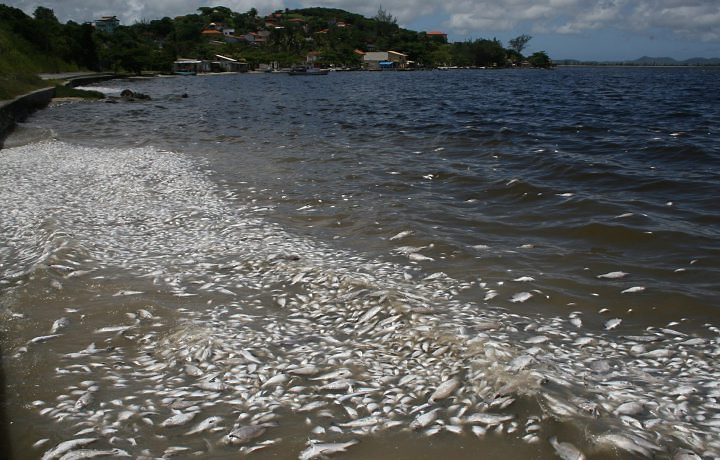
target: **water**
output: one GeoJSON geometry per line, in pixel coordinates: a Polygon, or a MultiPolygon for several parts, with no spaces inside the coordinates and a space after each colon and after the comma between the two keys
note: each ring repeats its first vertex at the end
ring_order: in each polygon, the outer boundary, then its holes
{"type": "Polygon", "coordinates": [[[119,448],[134,456],[160,457],[172,447],[186,448],[178,454],[223,458],[263,447],[254,457],[297,458],[309,438],[331,442],[359,441],[343,458],[476,458],[554,458],[550,437],[572,443],[593,458],[624,458],[636,454],[669,458],[683,448],[708,456],[720,456],[718,288],[720,244],[718,71],[714,69],[560,69],[553,71],[472,71],[385,73],[337,73],[311,79],[255,74],[103,82],[100,89],[113,96],[126,87],[151,95],[152,102],[63,102],[34,115],[0,151],[0,282],[3,323],[2,345],[11,451],[15,458],[36,458],[62,441],[84,437],[99,438],[86,448],[119,448]],[[234,425],[271,423],[264,434],[242,446],[222,443],[234,425]],[[177,405],[196,417],[182,427],[162,427],[177,405]],[[209,416],[221,416],[220,428],[183,435],[209,416]],[[436,409],[437,420],[415,431],[408,428],[417,415],[436,409]],[[435,402],[427,399],[450,378],[459,382],[451,394],[435,402]],[[472,421],[478,412],[513,416],[499,424],[472,421]],[[55,336],[32,343],[32,338],[50,335],[53,322],[63,317],[55,336]],[[318,368],[312,376],[292,374],[309,363],[318,368]],[[347,369],[347,376],[312,380],[337,369],[347,369]]]}

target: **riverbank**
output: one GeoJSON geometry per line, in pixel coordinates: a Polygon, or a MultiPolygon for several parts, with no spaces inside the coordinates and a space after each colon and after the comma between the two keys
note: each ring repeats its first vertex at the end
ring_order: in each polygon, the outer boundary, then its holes
{"type": "Polygon", "coordinates": [[[72,88],[117,78],[118,74],[98,73],[83,73],[43,74],[38,75],[41,79],[49,82],[47,87],[41,88],[5,101],[0,101],[0,149],[4,148],[3,144],[8,135],[13,131],[17,123],[24,121],[29,115],[37,110],[44,108],[51,102],[56,93],[57,85],[51,86],[50,82],[65,81],[60,85],[72,88]]]}

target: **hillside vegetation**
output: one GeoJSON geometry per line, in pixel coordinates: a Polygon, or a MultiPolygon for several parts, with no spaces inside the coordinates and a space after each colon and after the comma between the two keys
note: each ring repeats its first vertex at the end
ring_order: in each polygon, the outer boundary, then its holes
{"type": "MultiPolygon", "coordinates": [[[[201,7],[195,13],[173,18],[166,17],[125,26],[119,26],[109,33],[96,29],[92,24],[60,23],[51,9],[38,6],[30,17],[20,9],[0,4],[0,100],[44,84],[33,75],[43,72],[61,72],[86,70],[140,73],[144,71],[168,72],[177,57],[211,59],[218,54],[246,61],[252,69],[263,63],[277,62],[282,67],[304,62],[311,51],[322,65],[359,68],[363,52],[392,50],[405,53],[417,68],[430,68],[438,66],[505,66],[526,59],[521,53],[530,36],[520,36],[507,50],[497,39],[484,39],[448,44],[445,37],[400,28],[393,16],[381,8],[375,17],[370,18],[338,9],[316,8],[277,11],[267,16],[260,16],[254,8],[244,13],[238,13],[224,7],[201,7]],[[211,29],[228,32],[229,37],[221,33],[207,34],[211,29]]],[[[529,60],[540,65],[549,63],[547,56],[541,52],[541,59],[529,60]]]]}

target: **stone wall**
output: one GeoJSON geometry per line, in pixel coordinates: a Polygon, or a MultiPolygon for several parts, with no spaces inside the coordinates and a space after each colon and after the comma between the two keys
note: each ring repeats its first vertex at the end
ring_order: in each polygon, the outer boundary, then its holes
{"type": "Polygon", "coordinates": [[[0,149],[2,148],[4,140],[15,127],[16,123],[24,121],[32,112],[45,107],[50,103],[55,92],[54,87],[37,90],[9,101],[0,102],[0,149]]]}

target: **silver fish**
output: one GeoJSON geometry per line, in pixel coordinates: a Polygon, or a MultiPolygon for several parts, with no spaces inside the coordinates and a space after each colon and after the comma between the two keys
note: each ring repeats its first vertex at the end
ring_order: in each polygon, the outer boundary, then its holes
{"type": "Polygon", "coordinates": [[[415,430],[425,428],[431,424],[437,419],[438,415],[439,408],[437,408],[422,414],[419,414],[410,424],[410,428],[415,430]]]}
{"type": "Polygon", "coordinates": [[[29,343],[27,344],[32,344],[43,343],[55,338],[62,336],[62,334],[50,334],[52,335],[40,336],[36,337],[27,342],[29,343]]]}
{"type": "Polygon", "coordinates": [[[94,401],[94,397],[92,393],[93,392],[88,391],[79,397],[74,406],[74,408],[76,411],[80,410],[89,405],[94,401]]]}
{"type": "Polygon", "coordinates": [[[114,448],[109,450],[83,449],[71,451],[60,457],[60,460],[78,460],[103,456],[122,457],[131,457],[130,453],[118,448],[114,448]]]}
{"type": "Polygon", "coordinates": [[[61,317],[55,321],[51,327],[50,332],[52,334],[56,334],[59,330],[64,328],[68,326],[70,323],[69,319],[65,317],[61,317]]]}
{"type": "Polygon", "coordinates": [[[456,391],[460,384],[458,379],[453,378],[441,383],[438,387],[429,398],[429,402],[433,403],[433,402],[447,398],[449,396],[456,391]]]}
{"type": "Polygon", "coordinates": [[[338,424],[339,426],[353,428],[358,428],[371,426],[375,426],[381,423],[381,418],[374,416],[370,416],[361,419],[355,420],[349,422],[343,423],[338,424]]]}
{"type": "Polygon", "coordinates": [[[236,445],[245,444],[260,436],[266,432],[266,425],[244,425],[234,429],[229,433],[223,437],[222,442],[227,445],[231,444],[236,445]]]}
{"type": "Polygon", "coordinates": [[[216,416],[210,416],[193,427],[192,429],[185,433],[185,435],[190,435],[195,434],[206,431],[211,428],[212,428],[222,421],[222,417],[216,416]]]}
{"type": "Polygon", "coordinates": [[[549,440],[550,444],[552,445],[556,452],[559,457],[564,460],[585,460],[585,455],[571,443],[558,441],[556,437],[551,437],[549,440]]]}
{"type": "Polygon", "coordinates": [[[342,368],[335,371],[330,372],[313,378],[310,380],[334,380],[342,378],[350,377],[353,373],[348,369],[342,368]]]}
{"type": "Polygon", "coordinates": [[[319,367],[312,365],[307,365],[301,367],[288,370],[287,373],[292,375],[307,376],[316,375],[319,371],[319,367]]]}
{"type": "Polygon", "coordinates": [[[307,448],[301,452],[298,458],[300,460],[309,460],[335,453],[344,451],[349,447],[359,443],[357,439],[342,443],[316,443],[312,444],[307,448]]]}
{"type": "Polygon", "coordinates": [[[83,447],[92,443],[98,440],[98,438],[80,438],[62,442],[55,447],[45,452],[41,460],[49,460],[56,459],[60,457],[66,453],[79,447],[83,447]]]}
{"type": "Polygon", "coordinates": [[[598,275],[597,274],[597,278],[604,279],[620,279],[625,277],[629,274],[621,271],[612,271],[614,272],[609,272],[604,274],[598,275]]]}
{"type": "Polygon", "coordinates": [[[470,424],[481,424],[485,425],[490,426],[498,425],[507,421],[513,420],[516,417],[512,414],[500,414],[484,413],[476,413],[469,416],[464,420],[465,423],[470,424]]]}
{"type": "Polygon", "coordinates": [[[197,414],[197,412],[190,412],[186,413],[180,413],[172,416],[168,418],[161,423],[161,426],[166,427],[171,427],[180,426],[192,420],[197,414]]]}

